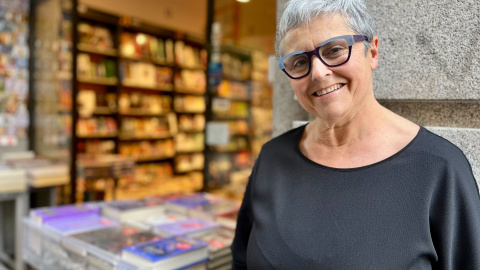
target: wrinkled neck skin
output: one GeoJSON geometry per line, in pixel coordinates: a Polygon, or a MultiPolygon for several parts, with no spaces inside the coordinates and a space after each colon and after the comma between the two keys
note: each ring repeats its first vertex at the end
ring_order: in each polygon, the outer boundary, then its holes
{"type": "Polygon", "coordinates": [[[311,123],[307,127],[306,132],[315,144],[318,144],[329,147],[345,147],[357,143],[371,134],[376,130],[380,129],[382,125],[386,125],[386,109],[380,105],[373,95],[373,91],[370,91],[370,93],[366,98],[356,109],[353,113],[342,119],[322,119],[318,117],[311,123]]]}

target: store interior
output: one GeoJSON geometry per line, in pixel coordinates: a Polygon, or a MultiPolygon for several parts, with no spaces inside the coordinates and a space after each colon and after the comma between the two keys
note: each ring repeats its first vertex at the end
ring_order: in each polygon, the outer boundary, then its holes
{"type": "MultiPolygon", "coordinates": [[[[272,138],[273,86],[268,79],[269,57],[274,54],[276,0],[251,0],[247,2],[232,0],[138,0],[0,0],[1,31],[0,76],[0,178],[1,218],[6,221],[0,231],[0,249],[13,256],[18,252],[19,233],[9,234],[21,217],[27,215],[31,209],[100,201],[139,200],[154,196],[203,192],[240,203],[254,162],[263,144],[272,138]]],[[[11,261],[5,265],[17,270],[19,265],[11,261]]]]}

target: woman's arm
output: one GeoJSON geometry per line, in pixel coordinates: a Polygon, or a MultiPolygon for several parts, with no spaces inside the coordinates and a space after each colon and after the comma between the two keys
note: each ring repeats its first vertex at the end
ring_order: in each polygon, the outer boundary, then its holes
{"type": "Polygon", "coordinates": [[[467,270],[480,270],[480,201],[479,192],[469,164],[466,160],[459,166],[458,161],[454,170],[448,170],[433,194],[430,210],[430,228],[433,242],[438,257],[436,262],[433,263],[433,269],[450,270],[464,269],[467,270]]]}
{"type": "MultiPolygon", "coordinates": [[[[247,269],[247,261],[246,257],[249,237],[254,222],[252,210],[251,205],[251,191],[252,179],[254,174],[253,172],[249,179],[246,189],[241,207],[239,211],[235,235],[235,237],[231,247],[233,260],[232,270],[240,270],[247,269]]],[[[255,172],[255,166],[253,170],[255,172]]]]}

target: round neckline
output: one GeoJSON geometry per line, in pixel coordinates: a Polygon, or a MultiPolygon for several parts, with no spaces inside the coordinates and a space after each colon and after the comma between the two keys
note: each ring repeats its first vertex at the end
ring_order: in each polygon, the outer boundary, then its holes
{"type": "Polygon", "coordinates": [[[378,161],[374,163],[363,166],[351,168],[339,168],[327,166],[313,161],[303,154],[300,149],[300,141],[306,127],[309,123],[299,127],[299,131],[297,135],[295,147],[296,152],[305,160],[311,164],[326,169],[334,171],[348,172],[361,170],[370,168],[376,166],[378,166],[400,155],[412,145],[426,129],[421,125],[419,129],[415,136],[408,144],[398,151],[392,155],[382,160],[378,161]]]}

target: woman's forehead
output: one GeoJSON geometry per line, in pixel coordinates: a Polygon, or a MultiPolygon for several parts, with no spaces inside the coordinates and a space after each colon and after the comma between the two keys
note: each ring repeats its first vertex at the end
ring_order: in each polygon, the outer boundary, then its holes
{"type": "Polygon", "coordinates": [[[290,29],[286,34],[283,40],[284,54],[287,54],[294,51],[305,50],[311,50],[326,40],[336,36],[354,34],[347,24],[343,17],[339,14],[333,14],[335,15],[320,16],[308,23],[295,28],[290,29]]]}

